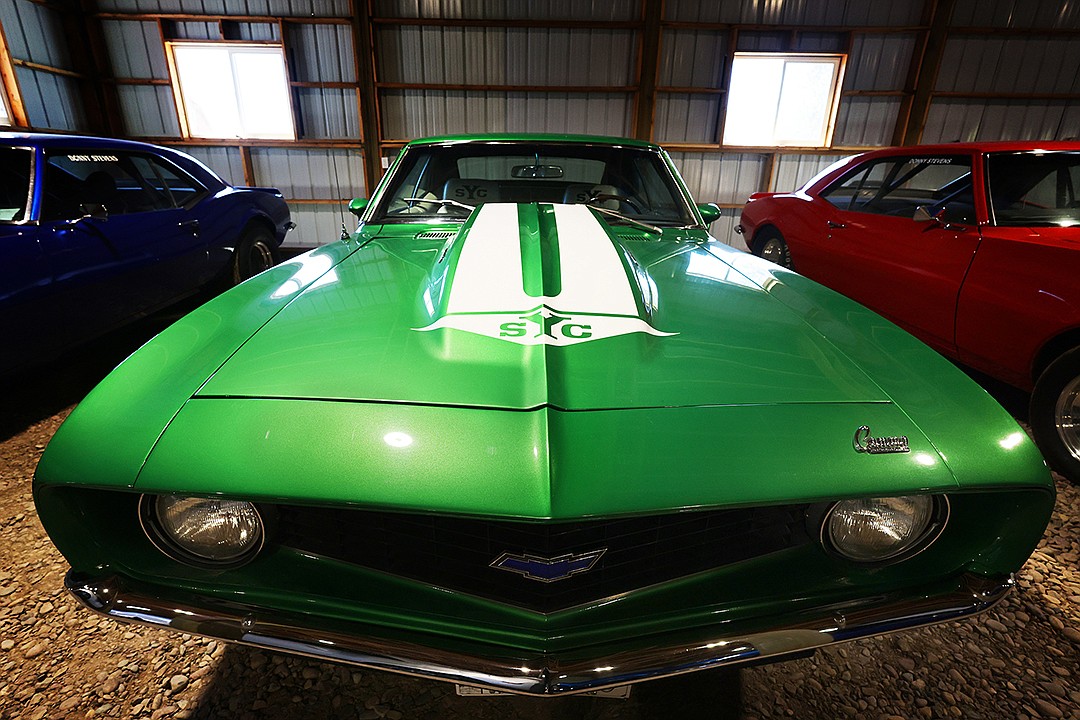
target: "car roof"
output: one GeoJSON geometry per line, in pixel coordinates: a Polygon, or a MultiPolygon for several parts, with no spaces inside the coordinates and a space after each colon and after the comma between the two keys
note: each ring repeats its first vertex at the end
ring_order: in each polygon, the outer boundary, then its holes
{"type": "Polygon", "coordinates": [[[560,134],[499,133],[495,134],[467,134],[449,135],[420,138],[409,142],[407,146],[434,144],[461,143],[475,142],[480,143],[502,142],[511,143],[571,143],[628,146],[652,149],[658,149],[659,145],[641,140],[620,137],[560,134]]]}
{"type": "Polygon", "coordinates": [[[878,155],[904,154],[909,152],[951,154],[959,153],[988,152],[1057,151],[1080,151],[1080,141],[1036,141],[1000,141],[935,144],[891,147],[867,152],[860,157],[866,157],[878,155]]]}
{"type": "Polygon", "coordinates": [[[31,145],[39,147],[69,147],[76,145],[88,147],[142,149],[153,148],[157,150],[170,150],[156,145],[135,141],[91,136],[45,133],[0,132],[0,144],[11,146],[16,145],[31,145]]]}

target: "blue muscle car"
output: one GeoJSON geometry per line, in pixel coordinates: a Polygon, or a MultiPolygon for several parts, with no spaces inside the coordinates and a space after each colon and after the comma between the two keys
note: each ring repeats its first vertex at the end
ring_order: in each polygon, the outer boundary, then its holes
{"type": "Polygon", "coordinates": [[[196,159],[172,149],[129,141],[59,135],[0,133],[0,339],[0,372],[43,359],[216,284],[232,285],[277,263],[279,247],[292,223],[287,205],[278,190],[232,187],[196,159]]]}

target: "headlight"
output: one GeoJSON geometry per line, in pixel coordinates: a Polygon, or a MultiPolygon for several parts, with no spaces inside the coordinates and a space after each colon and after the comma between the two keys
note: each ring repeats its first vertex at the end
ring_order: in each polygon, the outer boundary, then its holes
{"type": "Polygon", "coordinates": [[[261,548],[264,535],[263,521],[254,505],[250,502],[174,495],[144,496],[140,502],[140,511],[143,527],[151,541],[163,552],[177,560],[198,565],[221,567],[234,566],[250,560],[261,548]]]}
{"type": "Polygon", "coordinates": [[[920,495],[846,500],[836,503],[828,513],[822,529],[823,540],[835,551],[848,559],[860,562],[878,562],[895,558],[918,546],[923,547],[934,539],[943,526],[946,504],[943,497],[937,502],[933,496],[920,495]]]}

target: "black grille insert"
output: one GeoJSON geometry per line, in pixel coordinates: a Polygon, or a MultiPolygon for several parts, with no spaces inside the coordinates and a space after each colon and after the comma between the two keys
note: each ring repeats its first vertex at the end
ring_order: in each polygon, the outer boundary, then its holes
{"type": "Polygon", "coordinates": [[[277,506],[276,541],[284,546],[489,599],[546,613],[601,599],[806,543],[805,504],[730,510],[690,511],[660,515],[569,521],[514,521],[358,510],[289,506],[277,506]],[[551,559],[570,554],[587,553],[602,549],[606,550],[591,569],[554,582],[540,582],[490,565],[505,553],[551,559]]]}

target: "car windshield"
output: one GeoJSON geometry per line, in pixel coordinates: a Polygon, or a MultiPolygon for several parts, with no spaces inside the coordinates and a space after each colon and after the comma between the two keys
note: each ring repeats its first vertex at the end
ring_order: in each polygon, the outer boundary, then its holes
{"type": "Polygon", "coordinates": [[[463,221],[477,205],[487,202],[588,204],[607,214],[610,222],[644,222],[659,225],[687,225],[695,223],[692,211],[660,154],[649,149],[579,143],[476,142],[417,146],[406,150],[373,214],[374,222],[425,221],[463,221]]]}
{"type": "Polygon", "coordinates": [[[1070,226],[1080,224],[1080,153],[1066,152],[991,153],[987,158],[989,193],[996,224],[1002,226],[1070,226]]]}
{"type": "Polygon", "coordinates": [[[33,156],[31,150],[23,148],[0,148],[0,222],[19,222],[27,219],[30,193],[30,182],[33,156]]]}

